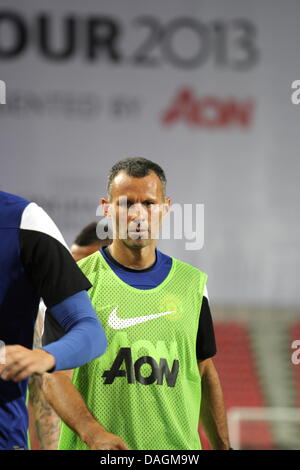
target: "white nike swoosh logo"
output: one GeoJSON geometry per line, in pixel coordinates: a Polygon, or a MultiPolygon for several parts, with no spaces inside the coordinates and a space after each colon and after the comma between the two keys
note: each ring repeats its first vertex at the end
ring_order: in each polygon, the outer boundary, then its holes
{"type": "Polygon", "coordinates": [[[172,311],[164,312],[137,317],[123,319],[118,317],[117,314],[118,307],[115,307],[113,311],[110,314],[108,319],[108,323],[110,327],[116,330],[118,330],[126,328],[157,318],[170,314],[175,312],[176,311],[172,311]]]}

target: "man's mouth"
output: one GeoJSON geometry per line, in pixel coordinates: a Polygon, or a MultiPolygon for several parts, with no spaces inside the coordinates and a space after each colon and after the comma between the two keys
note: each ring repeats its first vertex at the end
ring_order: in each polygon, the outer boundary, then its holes
{"type": "Polygon", "coordinates": [[[148,229],[142,229],[137,227],[135,230],[129,230],[128,233],[130,237],[134,238],[138,238],[145,237],[147,234],[148,236],[148,229]]]}

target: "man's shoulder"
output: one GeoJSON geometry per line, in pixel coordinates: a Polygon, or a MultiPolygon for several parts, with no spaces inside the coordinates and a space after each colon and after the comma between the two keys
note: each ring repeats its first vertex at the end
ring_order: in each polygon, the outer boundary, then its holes
{"type": "Polygon", "coordinates": [[[18,228],[20,225],[21,219],[24,209],[31,203],[27,199],[7,192],[0,191],[0,228],[11,228],[9,227],[18,228]]]}
{"type": "Polygon", "coordinates": [[[183,270],[188,271],[192,274],[197,275],[203,275],[207,278],[207,274],[203,271],[197,267],[191,264],[184,261],[178,259],[172,256],[173,263],[174,263],[183,270]]]}
{"type": "Polygon", "coordinates": [[[82,272],[87,277],[89,281],[92,285],[94,289],[97,289],[101,283],[99,279],[103,279],[101,274],[105,271],[106,267],[99,249],[96,252],[78,261],[77,264],[82,272]]]}
{"type": "Polygon", "coordinates": [[[100,252],[98,249],[97,251],[86,257],[78,261],[77,264],[84,273],[90,272],[94,270],[99,264],[101,257],[100,252]]]}
{"type": "Polygon", "coordinates": [[[10,193],[2,191],[0,191],[0,198],[1,204],[9,205],[20,204],[28,204],[31,202],[26,199],[20,196],[10,193]]]}

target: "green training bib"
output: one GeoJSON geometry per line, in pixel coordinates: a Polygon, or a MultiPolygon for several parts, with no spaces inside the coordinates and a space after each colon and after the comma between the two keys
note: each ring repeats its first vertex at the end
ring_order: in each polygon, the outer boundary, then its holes
{"type": "MultiPolygon", "coordinates": [[[[116,275],[99,251],[79,262],[79,266],[94,286],[88,291],[93,305],[107,335],[108,347],[104,355],[79,368],[74,371],[73,383],[80,392],[93,416],[110,432],[120,436],[131,450],[194,450],[201,449],[198,428],[201,398],[201,382],[196,355],[196,342],[201,306],[207,275],[191,265],[172,258],[172,266],[168,275],[160,285],[146,291],[129,286],[116,275]]],[[[62,423],[59,449],[89,449],[74,432],[62,423]]]]}

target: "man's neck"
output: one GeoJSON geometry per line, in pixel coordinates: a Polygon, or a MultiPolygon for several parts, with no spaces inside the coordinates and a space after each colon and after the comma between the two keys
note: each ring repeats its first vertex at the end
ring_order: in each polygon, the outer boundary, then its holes
{"type": "Polygon", "coordinates": [[[110,253],[113,258],[122,265],[134,269],[145,269],[153,265],[156,260],[156,256],[155,252],[156,244],[154,243],[148,246],[139,248],[135,247],[133,248],[127,246],[119,240],[115,240],[108,247],[110,253]]]}

